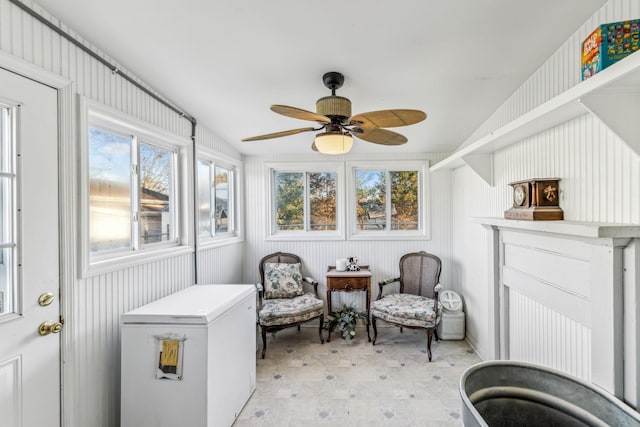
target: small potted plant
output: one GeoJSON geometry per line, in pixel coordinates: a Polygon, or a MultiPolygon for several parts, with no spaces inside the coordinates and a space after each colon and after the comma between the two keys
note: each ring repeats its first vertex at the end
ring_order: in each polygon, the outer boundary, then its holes
{"type": "Polygon", "coordinates": [[[368,321],[366,312],[357,312],[353,307],[347,306],[343,306],[341,310],[330,313],[325,321],[323,328],[328,331],[332,332],[337,328],[343,339],[352,339],[356,333],[356,325],[359,318],[365,326],[368,321]]]}

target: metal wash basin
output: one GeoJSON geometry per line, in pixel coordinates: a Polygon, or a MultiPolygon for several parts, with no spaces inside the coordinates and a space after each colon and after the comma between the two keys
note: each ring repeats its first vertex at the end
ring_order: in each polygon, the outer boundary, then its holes
{"type": "Polygon", "coordinates": [[[625,426],[640,427],[640,414],[632,409],[616,398],[576,378],[558,371],[529,363],[509,361],[490,361],[473,365],[462,374],[459,387],[463,405],[463,422],[465,427],[487,426],[491,427],[512,426],[599,426],[625,426]]]}

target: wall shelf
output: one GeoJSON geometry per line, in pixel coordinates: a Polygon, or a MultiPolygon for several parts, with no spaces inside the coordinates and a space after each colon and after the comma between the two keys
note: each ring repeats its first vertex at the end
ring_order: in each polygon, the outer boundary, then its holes
{"type": "Polygon", "coordinates": [[[636,52],[592,77],[575,85],[571,88],[476,141],[459,149],[449,156],[431,167],[431,172],[468,165],[489,185],[493,185],[493,153],[524,139],[584,114],[590,113],[599,118],[630,146],[636,153],[640,154],[640,121],[636,118],[640,110],[640,55],[636,52]]]}

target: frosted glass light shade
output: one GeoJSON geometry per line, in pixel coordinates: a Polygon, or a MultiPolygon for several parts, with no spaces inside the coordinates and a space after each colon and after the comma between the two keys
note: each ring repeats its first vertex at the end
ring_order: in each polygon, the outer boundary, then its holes
{"type": "Polygon", "coordinates": [[[318,151],[324,154],[328,154],[335,155],[348,153],[352,147],[353,143],[353,138],[349,133],[335,132],[327,132],[316,135],[315,144],[318,151]]]}

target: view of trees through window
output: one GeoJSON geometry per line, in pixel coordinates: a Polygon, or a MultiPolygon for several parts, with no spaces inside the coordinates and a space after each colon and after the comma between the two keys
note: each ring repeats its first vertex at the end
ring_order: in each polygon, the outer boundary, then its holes
{"type": "Polygon", "coordinates": [[[418,171],[412,171],[360,170],[355,171],[355,190],[357,226],[359,230],[417,230],[419,226],[419,210],[418,171]],[[390,221],[387,217],[390,212],[390,221]]]}
{"type": "Polygon", "coordinates": [[[274,183],[276,211],[275,223],[277,231],[331,231],[336,230],[336,172],[274,172],[274,183]],[[304,201],[308,199],[308,204],[304,201]]]}
{"type": "Polygon", "coordinates": [[[172,154],[169,150],[147,144],[141,142],[139,155],[140,173],[140,236],[144,244],[170,240],[171,232],[171,196],[170,192],[172,173],[172,154]]]}

